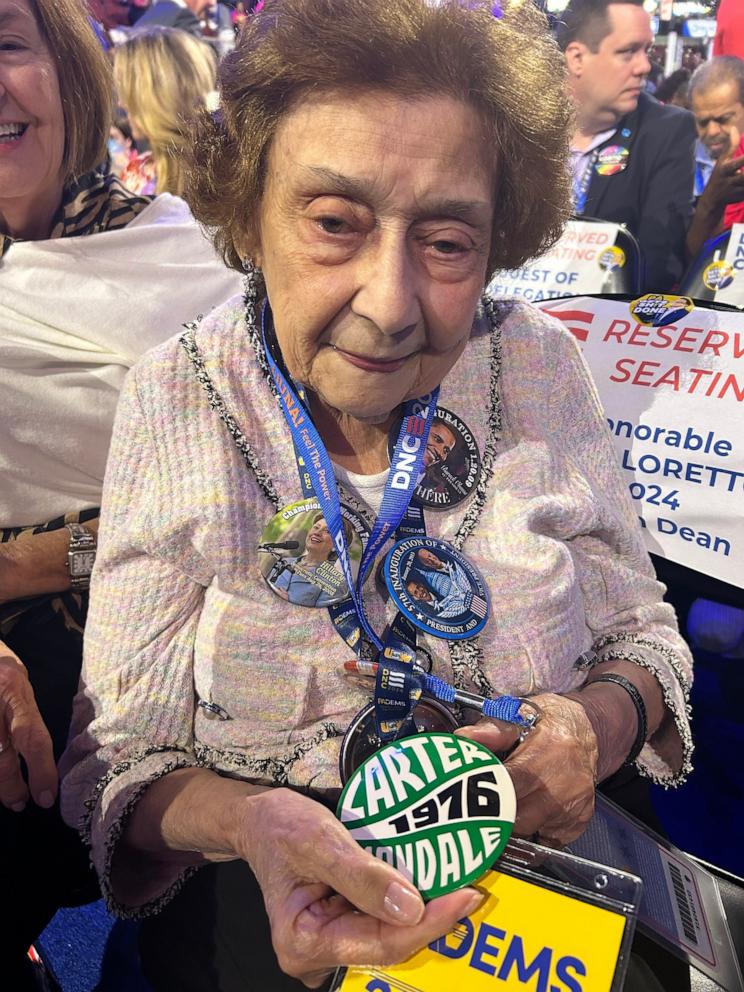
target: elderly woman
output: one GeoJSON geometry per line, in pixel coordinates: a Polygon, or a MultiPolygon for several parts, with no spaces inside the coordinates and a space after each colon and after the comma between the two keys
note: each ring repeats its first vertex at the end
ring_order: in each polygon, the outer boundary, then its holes
{"type": "MultiPolygon", "coordinates": [[[[531,4],[512,3],[494,17],[489,5],[418,0],[268,0],[221,66],[221,114],[203,124],[190,196],[196,215],[215,229],[229,263],[248,272],[245,295],[151,353],[130,375],[119,410],[105,487],[101,545],[93,585],[82,688],[65,759],[64,816],[85,833],[109,904],[122,916],[142,915],[145,971],[156,989],[290,989],[321,986],[337,964],[399,961],[450,928],[480,900],[469,888],[424,903],[408,879],[358,847],[328,809],[339,791],[339,752],[354,715],[369,703],[370,692],[343,674],[352,649],[373,652],[397,612],[371,581],[351,607],[374,633],[345,643],[327,609],[305,610],[275,596],[257,568],[257,550],[280,509],[315,494],[334,534],[341,530],[327,506],[362,506],[373,524],[393,488],[417,477],[422,451],[407,473],[396,468],[401,415],[438,407],[462,418],[480,453],[479,479],[460,502],[419,514],[435,557],[483,573],[492,611],[478,638],[447,640],[418,631],[440,678],[485,695],[505,692],[531,696],[543,715],[507,761],[518,795],[517,831],[560,845],[579,834],[592,814],[595,787],[629,762],[651,780],[675,784],[689,768],[690,740],[686,711],[690,659],[650,568],[594,389],[572,338],[555,322],[524,305],[480,299],[490,271],[517,266],[555,240],[566,214],[567,114],[557,54],[531,4]]],[[[471,716],[460,732],[502,752],[515,742],[515,729],[471,716]]]]}
{"type": "Polygon", "coordinates": [[[87,880],[87,852],[58,816],[55,760],[64,748],[81,663],[88,580],[93,563],[104,469],[117,398],[125,373],[140,355],[166,337],[176,323],[206,311],[232,294],[240,282],[216,257],[183,202],[172,197],[135,197],[95,168],[104,159],[112,106],[112,82],[108,63],[77,0],[0,0],[0,382],[2,386],[2,429],[0,436],[0,803],[0,871],[5,893],[13,893],[0,932],[3,988],[26,989],[24,952],[59,906],[95,895],[87,880]]]}

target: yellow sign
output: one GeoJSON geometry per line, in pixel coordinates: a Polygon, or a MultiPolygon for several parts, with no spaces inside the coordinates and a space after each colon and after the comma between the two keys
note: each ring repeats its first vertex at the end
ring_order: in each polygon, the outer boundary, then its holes
{"type": "Polygon", "coordinates": [[[495,871],[486,875],[476,887],[488,893],[488,898],[475,914],[459,923],[455,931],[421,951],[402,965],[378,969],[369,967],[349,969],[341,986],[341,992],[487,992],[548,992],[610,992],[626,920],[619,914],[495,871]]]}

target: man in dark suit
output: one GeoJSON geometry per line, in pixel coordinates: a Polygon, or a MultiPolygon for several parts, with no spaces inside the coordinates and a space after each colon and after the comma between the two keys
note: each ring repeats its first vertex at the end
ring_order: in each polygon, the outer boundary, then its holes
{"type": "Polygon", "coordinates": [[[571,148],[576,213],[626,225],[639,241],[645,267],[644,291],[670,292],[685,268],[685,238],[693,208],[695,124],[691,114],[680,108],[662,106],[642,92],[650,64],[647,53],[653,41],[650,19],[640,0],[569,0],[557,38],[566,58],[570,93],[576,107],[577,125],[571,148]]]}
{"type": "Polygon", "coordinates": [[[201,16],[210,4],[211,0],[157,0],[137,21],[137,28],[155,24],[178,28],[193,34],[198,37],[203,37],[201,20],[201,16]]]}

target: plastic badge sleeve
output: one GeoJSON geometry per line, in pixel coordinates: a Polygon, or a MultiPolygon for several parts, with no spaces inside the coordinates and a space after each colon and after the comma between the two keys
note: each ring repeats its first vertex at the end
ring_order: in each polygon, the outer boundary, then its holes
{"type": "Polygon", "coordinates": [[[383,968],[351,968],[337,972],[331,989],[341,992],[450,992],[454,989],[466,989],[470,992],[493,992],[496,983],[503,992],[523,992],[536,988],[554,989],[558,992],[619,992],[623,988],[642,887],[639,877],[523,841],[511,841],[498,864],[498,871],[489,872],[477,886],[489,896],[473,916],[461,921],[455,930],[399,965],[383,968]]]}
{"type": "Polygon", "coordinates": [[[606,798],[597,793],[594,817],[584,834],[570,845],[572,853],[622,867],[642,875],[644,887],[638,915],[640,928],[662,946],[711,978],[728,992],[744,992],[744,983],[716,878],[698,863],[606,798]]]}

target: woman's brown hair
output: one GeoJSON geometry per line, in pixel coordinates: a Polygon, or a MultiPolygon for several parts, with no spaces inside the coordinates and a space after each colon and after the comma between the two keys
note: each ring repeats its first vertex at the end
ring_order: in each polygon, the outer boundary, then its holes
{"type": "Polygon", "coordinates": [[[109,61],[91,25],[86,5],[79,0],[30,0],[31,6],[56,65],[65,125],[65,138],[63,169],[66,181],[76,178],[89,171],[105,159],[107,141],[113,114],[113,84],[109,61]]]}
{"type": "Polygon", "coordinates": [[[567,154],[570,111],[565,92],[563,59],[547,31],[546,21],[529,0],[504,0],[496,18],[491,3],[466,0],[266,0],[265,8],[245,24],[235,50],[223,59],[218,75],[222,109],[219,115],[202,116],[196,138],[186,196],[197,219],[215,230],[215,243],[229,265],[240,269],[243,246],[254,241],[269,149],[281,117],[310,91],[337,90],[353,97],[354,90],[386,90],[416,99],[434,94],[452,96],[475,108],[483,123],[483,147],[473,148],[473,156],[491,156],[495,166],[495,211],[489,268],[513,268],[547,249],[559,236],[568,212],[567,154]]]}

